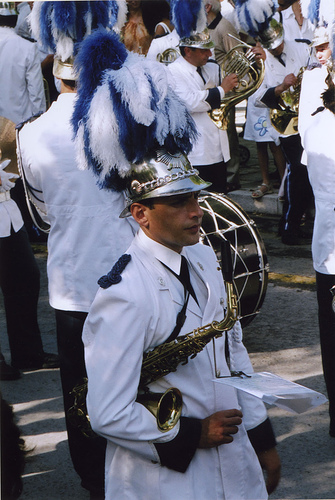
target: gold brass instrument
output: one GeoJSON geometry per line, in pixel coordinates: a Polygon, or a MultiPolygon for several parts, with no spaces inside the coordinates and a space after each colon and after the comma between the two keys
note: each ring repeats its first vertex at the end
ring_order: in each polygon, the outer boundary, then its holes
{"type": "MultiPolygon", "coordinates": [[[[219,129],[227,130],[227,116],[231,108],[232,108],[240,102],[246,99],[258,89],[264,78],[265,69],[263,60],[256,62],[254,53],[251,51],[252,47],[244,42],[242,42],[229,51],[224,57],[220,65],[223,78],[233,73],[237,74],[239,83],[237,87],[230,92],[226,93],[219,108],[213,109],[208,112],[212,120],[219,129]]],[[[234,38],[232,35],[228,35],[234,38]]]]}
{"type": "Polygon", "coordinates": [[[306,68],[302,67],[298,72],[296,85],[281,93],[279,101],[279,109],[270,109],[270,120],[273,127],[282,135],[290,135],[298,133],[298,120],[299,102],[301,89],[301,85],[303,74],[306,68]]]}
{"type": "Polygon", "coordinates": [[[180,51],[176,48],[169,48],[162,52],[163,53],[158,53],[156,57],[157,61],[163,63],[167,65],[173,62],[180,56],[180,51]]]}
{"type": "Polygon", "coordinates": [[[16,146],[16,139],[15,124],[10,120],[4,117],[0,116],[0,160],[11,160],[9,164],[5,169],[7,173],[8,172],[15,174],[19,174],[17,163],[16,146]]]}
{"type": "MultiPolygon", "coordinates": [[[[194,330],[190,333],[178,337],[173,341],[161,344],[152,350],[144,354],[143,358],[139,388],[140,392],[136,401],[144,405],[156,418],[158,428],[163,432],[170,430],[176,425],[181,415],[182,403],[182,396],[179,390],[175,388],[170,388],[164,393],[152,393],[148,391],[147,385],[176,370],[179,364],[186,364],[189,359],[193,359],[213,339],[222,336],[223,332],[231,329],[238,318],[238,307],[232,281],[226,281],[227,305],[227,311],[221,323],[216,321],[194,330]]],[[[75,399],[74,404],[68,411],[68,417],[85,435],[90,436],[94,435],[90,425],[86,407],[87,379],[80,385],[75,387],[72,392],[75,399]]]]}

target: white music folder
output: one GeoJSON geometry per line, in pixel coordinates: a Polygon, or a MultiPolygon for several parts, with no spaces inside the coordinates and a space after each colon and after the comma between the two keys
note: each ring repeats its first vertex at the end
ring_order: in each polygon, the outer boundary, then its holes
{"type": "Polygon", "coordinates": [[[217,383],[229,385],[253,395],[259,398],[265,403],[270,404],[297,414],[303,413],[328,401],[324,395],[318,392],[296,383],[292,382],[274,374],[267,372],[258,372],[250,374],[245,374],[240,371],[238,376],[216,378],[212,380],[217,383]]]}

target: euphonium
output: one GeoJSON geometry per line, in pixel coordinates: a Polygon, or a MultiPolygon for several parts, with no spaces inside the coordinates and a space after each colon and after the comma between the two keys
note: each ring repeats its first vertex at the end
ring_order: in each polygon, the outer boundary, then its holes
{"type": "Polygon", "coordinates": [[[156,58],[158,62],[165,63],[163,64],[167,65],[173,62],[180,56],[180,51],[176,48],[169,48],[162,52],[163,53],[158,53],[156,58]]]}
{"type": "Polygon", "coordinates": [[[306,68],[302,67],[299,71],[297,77],[297,81],[291,91],[291,87],[287,90],[281,93],[278,105],[279,105],[279,109],[271,109],[270,114],[270,120],[273,127],[282,135],[290,135],[298,133],[298,120],[299,102],[301,89],[301,85],[303,74],[306,68]]]}
{"type": "Polygon", "coordinates": [[[253,94],[260,86],[264,78],[264,73],[265,69],[263,59],[256,63],[255,56],[251,49],[253,47],[243,42],[229,51],[224,57],[220,65],[223,77],[233,73],[237,74],[239,82],[237,87],[226,94],[221,102],[220,108],[213,109],[208,112],[212,120],[219,129],[227,129],[227,116],[230,109],[253,94]]]}
{"type": "MultiPolygon", "coordinates": [[[[180,418],[182,406],[182,396],[179,390],[175,388],[170,388],[164,393],[150,393],[146,385],[176,370],[179,364],[186,364],[188,360],[194,358],[212,339],[222,336],[223,332],[231,329],[234,325],[238,318],[238,307],[232,280],[225,282],[227,297],[227,308],[225,316],[221,322],[216,321],[198,328],[187,334],[178,337],[174,340],[160,345],[144,354],[143,358],[139,388],[139,393],[136,401],[144,405],[156,418],[158,428],[164,432],[173,428],[180,418]]],[[[68,411],[68,416],[74,425],[80,428],[83,433],[88,436],[94,435],[90,425],[86,407],[87,379],[80,385],[75,387],[72,392],[75,398],[74,404],[68,411]]]]}

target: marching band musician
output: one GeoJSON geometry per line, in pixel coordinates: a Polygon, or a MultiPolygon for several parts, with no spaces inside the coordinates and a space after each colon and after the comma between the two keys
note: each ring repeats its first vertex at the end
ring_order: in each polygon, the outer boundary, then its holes
{"type": "MultiPolygon", "coordinates": [[[[183,400],[181,420],[163,433],[158,427],[155,417],[145,406],[136,401],[144,352],[206,324],[223,318],[225,299],[224,283],[213,250],[198,243],[202,213],[198,203],[199,192],[209,186],[190,164],[186,156],[194,139],[194,123],[182,101],[169,86],[164,66],[132,53],[127,53],[112,34],[96,33],[83,42],[76,62],[80,65],[78,95],[75,113],[75,128],[77,147],[84,148],[86,166],[95,172],[102,187],[114,190],[120,177],[126,181],[128,202],[121,216],[132,215],[140,227],[132,243],[113,268],[99,279],[100,288],[93,302],[84,326],[83,338],[88,379],[87,408],[93,431],[107,439],[106,462],[106,499],[160,500],[180,499],[205,500],[209,498],[242,499],[263,499],[268,497],[261,467],[266,470],[268,491],[273,491],[279,481],[280,462],[275,446],[275,439],[263,402],[212,381],[215,375],[213,344],[209,345],[193,359],[147,385],[156,393],[174,386],[181,391],[183,400]],[[91,81],[89,61],[98,59],[102,47],[110,47],[111,63],[91,81]],[[178,277],[182,262],[189,274],[189,284],[182,285],[178,277]]],[[[224,350],[229,345],[231,368],[250,372],[252,367],[242,340],[241,326],[239,321],[228,334],[227,346],[225,336],[215,341],[217,368],[223,376],[231,376],[224,350]]]]}
{"type": "MultiPolygon", "coordinates": [[[[86,437],[69,419],[68,410],[74,403],[73,389],[86,375],[83,344],[81,340],[83,325],[97,289],[97,281],[104,269],[113,264],[133,239],[135,223],[131,220],[121,220],[118,216],[125,203],[123,193],[108,194],[99,189],[91,172],[79,170],[77,161],[71,121],[77,94],[77,78],[73,65],[73,57],[65,59],[60,49],[54,60],[53,74],[61,83],[61,92],[58,98],[45,113],[35,120],[24,124],[18,135],[22,166],[28,184],[41,202],[35,201],[46,214],[50,225],[47,266],[49,301],[55,312],[58,351],[60,359],[60,371],[69,448],[74,467],[81,480],[82,487],[89,491],[91,499],[99,500],[104,498],[104,466],[106,442],[102,439],[86,437]]],[[[33,8],[33,21],[56,24],[59,15],[65,15],[66,2],[55,2],[49,13],[50,17],[40,18],[40,5],[49,2],[37,2],[33,8]]],[[[85,9],[92,12],[92,18],[99,13],[99,2],[75,2],[78,16],[85,9]]],[[[41,43],[46,45],[45,40],[41,39],[41,43]]],[[[66,33],[75,31],[70,29],[66,33]]]]}
{"type": "Polygon", "coordinates": [[[221,193],[227,193],[227,176],[225,163],[230,159],[230,155],[227,131],[218,129],[209,116],[208,111],[218,108],[225,94],[233,89],[238,83],[238,77],[234,72],[221,80],[221,72],[220,67],[215,61],[211,60],[211,50],[215,46],[208,32],[194,33],[189,37],[183,37],[178,44],[182,56],[168,66],[174,81],[174,89],[186,105],[196,123],[200,135],[198,140],[189,156],[192,164],[197,168],[204,179],[212,183],[212,190],[221,193]]]}
{"type": "Polygon", "coordinates": [[[335,143],[334,138],[335,116],[335,98],[334,71],[332,67],[334,59],[330,45],[331,35],[331,28],[321,25],[316,28],[313,41],[317,57],[321,64],[320,68],[314,66],[310,71],[306,71],[303,78],[299,110],[299,129],[304,149],[303,161],[307,166],[310,182],[314,193],[315,203],[315,215],[312,244],[313,265],[316,273],[316,280],[320,341],[323,370],[329,401],[329,414],[330,418],[329,433],[331,437],[335,437],[335,372],[334,367],[335,345],[335,316],[334,301],[331,290],[335,285],[335,230],[334,215],[335,207],[334,203],[335,183],[335,143]]]}
{"type": "MultiPolygon", "coordinates": [[[[181,157],[159,154],[148,160],[132,178],[138,187],[136,195],[129,198],[129,209],[140,229],[133,242],[116,266],[101,282],[101,286],[92,305],[84,328],[83,337],[88,378],[88,411],[93,429],[107,439],[106,466],[106,499],[171,499],[177,495],[178,499],[206,500],[210,498],[241,499],[267,498],[260,465],[268,472],[268,492],[273,491],[279,480],[280,465],[270,424],[262,403],[239,392],[214,382],[214,357],[212,345],[175,371],[150,384],[150,391],[163,392],[170,387],[176,387],[182,392],[183,404],[181,422],[164,434],[160,431],[152,414],[136,400],[143,353],[166,341],[174,329],[177,315],[185,302],[184,287],[178,279],[182,258],[186,258],[193,291],[189,296],[186,312],[186,320],[180,331],[180,336],[214,320],[221,320],[223,314],[224,284],[212,249],[198,243],[202,214],[198,201],[199,191],[208,186],[181,157]],[[138,197],[138,191],[152,175],[157,170],[161,185],[138,197]],[[172,174],[178,174],[173,181],[162,182],[172,174]]],[[[241,328],[238,322],[227,336],[235,366],[249,373],[252,368],[242,340],[241,328]]],[[[225,356],[225,338],[214,340],[217,362],[222,375],[229,376],[229,370],[225,356]]]]}
{"type": "MultiPolygon", "coordinates": [[[[285,40],[283,26],[273,17],[268,30],[263,33],[262,42],[263,46],[266,50],[265,75],[263,83],[257,91],[256,100],[256,105],[274,109],[278,109],[282,93],[288,90],[298,83],[297,76],[300,70],[308,66],[309,58],[309,50],[306,44],[285,40]]],[[[308,236],[300,230],[300,226],[303,215],[312,204],[313,197],[306,167],[301,162],[302,149],[300,137],[298,130],[290,130],[289,133],[280,133],[280,143],[286,158],[288,172],[285,181],[285,200],[283,206],[283,213],[279,231],[283,243],[289,245],[298,245],[303,237],[308,236]]]]}

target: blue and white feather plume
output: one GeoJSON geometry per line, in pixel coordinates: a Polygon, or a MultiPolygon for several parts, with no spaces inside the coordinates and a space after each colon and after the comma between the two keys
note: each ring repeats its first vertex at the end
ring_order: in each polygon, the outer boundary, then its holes
{"type": "Polygon", "coordinates": [[[189,37],[194,32],[202,32],[206,27],[206,13],[204,0],[170,0],[170,14],[171,20],[180,38],[189,37]]]}
{"type": "Polygon", "coordinates": [[[59,1],[35,1],[30,17],[30,24],[34,38],[39,42],[44,49],[55,54],[55,56],[64,62],[76,54],[78,44],[96,28],[113,28],[119,32],[126,19],[126,15],[127,11],[126,0],[109,0],[105,1],[101,0],[91,1],[59,1]]]}
{"type": "Polygon", "coordinates": [[[97,176],[100,187],[117,190],[124,189],[132,163],[139,162],[150,152],[160,147],[164,147],[172,154],[177,151],[189,152],[197,135],[195,124],[185,105],[175,93],[168,82],[168,75],[164,65],[147,59],[143,56],[127,51],[115,32],[103,30],[97,30],[82,43],[75,61],[75,65],[78,76],[78,95],[72,121],[76,139],[77,157],[80,168],[90,168],[97,176]]]}
{"type": "Polygon", "coordinates": [[[276,10],[277,4],[274,0],[235,0],[235,8],[238,21],[240,28],[251,36],[256,38],[269,27],[269,23],[276,10]]]}

